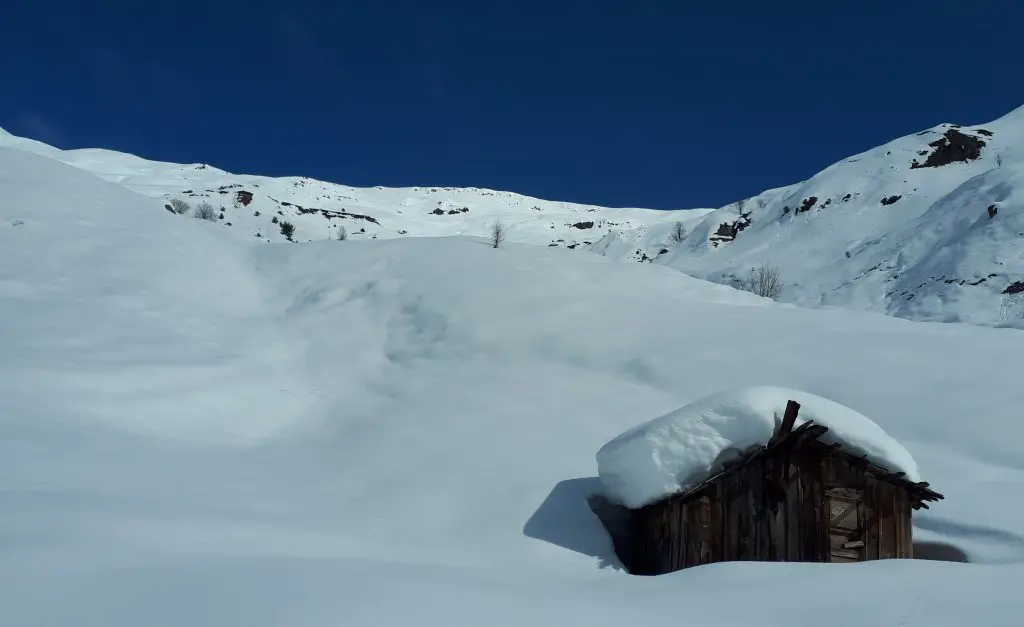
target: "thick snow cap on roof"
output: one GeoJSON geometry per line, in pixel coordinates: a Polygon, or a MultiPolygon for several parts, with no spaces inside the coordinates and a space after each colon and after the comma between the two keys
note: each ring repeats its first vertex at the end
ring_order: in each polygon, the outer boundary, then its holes
{"type": "Polygon", "coordinates": [[[752,387],[722,392],[699,400],[627,431],[606,444],[597,453],[599,477],[607,498],[631,508],[638,508],[694,486],[722,468],[725,463],[753,447],[767,443],[783,415],[788,401],[795,399],[801,406],[796,425],[811,421],[830,429],[821,439],[825,443],[839,442],[851,452],[867,456],[870,461],[892,472],[904,472],[910,481],[920,481],[916,463],[907,450],[870,419],[851,409],[832,401],[806,392],[776,387],[752,387]]]}

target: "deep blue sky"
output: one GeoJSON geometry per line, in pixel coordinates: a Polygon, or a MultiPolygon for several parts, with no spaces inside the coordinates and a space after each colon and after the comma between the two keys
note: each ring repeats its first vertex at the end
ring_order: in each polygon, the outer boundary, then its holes
{"type": "Polygon", "coordinates": [[[464,2],[227,1],[68,1],[6,0],[0,13],[0,127],[65,148],[106,147],[160,160],[210,163],[230,171],[271,175],[303,175],[359,186],[449,185],[500,188],[547,198],[620,206],[680,207],[715,206],[805,178],[848,155],[940,122],[986,122],[1024,104],[1022,6],[1020,0],[861,0],[855,1],[675,0],[464,2]]]}

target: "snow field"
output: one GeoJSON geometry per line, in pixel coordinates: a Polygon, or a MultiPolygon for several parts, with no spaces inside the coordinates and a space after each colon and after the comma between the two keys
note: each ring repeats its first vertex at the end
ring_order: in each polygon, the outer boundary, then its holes
{"type": "Polygon", "coordinates": [[[971,621],[997,627],[1016,625],[1021,605],[1016,583],[1024,562],[1021,445],[1023,338],[1015,330],[918,323],[850,311],[796,309],[685,276],[675,270],[514,243],[496,251],[474,237],[267,245],[235,237],[225,228],[168,214],[155,201],[44,156],[0,148],[0,443],[0,602],[7,623],[20,626],[236,625],[440,625],[611,624],[676,620],[683,612],[704,625],[797,625],[961,627],[971,621]],[[852,565],[720,564],[652,579],[630,577],[618,570],[610,544],[585,504],[585,495],[600,488],[593,453],[618,433],[717,391],[762,384],[804,390],[860,411],[905,446],[945,501],[914,518],[918,539],[962,551],[972,564],[914,561],[852,565]]]}

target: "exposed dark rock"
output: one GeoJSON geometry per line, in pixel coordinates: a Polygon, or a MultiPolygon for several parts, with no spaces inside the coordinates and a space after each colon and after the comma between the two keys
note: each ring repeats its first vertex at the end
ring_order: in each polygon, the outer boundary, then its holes
{"type": "Polygon", "coordinates": [[[244,206],[248,206],[252,202],[253,198],[252,192],[241,190],[236,193],[236,201],[244,206]]]}
{"type": "Polygon", "coordinates": [[[594,227],[594,221],[582,221],[570,225],[575,228],[583,230],[584,229],[589,229],[594,227]]]}
{"type": "Polygon", "coordinates": [[[444,209],[439,208],[435,208],[434,210],[429,213],[431,213],[435,215],[444,215],[445,213],[444,209]]]}
{"type": "Polygon", "coordinates": [[[852,196],[849,192],[842,197],[842,201],[844,202],[848,202],[852,197],[852,196]]]}
{"type": "Polygon", "coordinates": [[[998,207],[994,204],[990,205],[987,209],[988,216],[990,219],[995,217],[997,215],[998,211],[998,207]]]}
{"type": "MultiPolygon", "coordinates": [[[[997,275],[993,273],[983,277],[972,281],[968,281],[964,279],[948,278],[941,279],[946,284],[951,284],[975,286],[985,283],[988,279],[995,278],[997,275]]],[[[914,289],[920,289],[926,285],[926,283],[922,283],[914,289]]]]}
{"type": "Polygon", "coordinates": [[[338,211],[322,209],[318,209],[317,211],[326,219],[330,220],[338,218],[339,219],[348,219],[361,220],[380,225],[378,220],[371,216],[363,214],[358,214],[345,211],[338,211]]]}
{"type": "Polygon", "coordinates": [[[952,128],[947,130],[943,137],[928,144],[934,149],[928,156],[923,164],[918,163],[916,159],[912,161],[911,168],[938,167],[955,162],[969,162],[980,157],[982,148],[986,145],[985,141],[952,128]]]}
{"type": "Polygon", "coordinates": [[[173,214],[177,215],[177,213],[170,204],[165,204],[164,206],[167,211],[173,214]]]}
{"type": "Polygon", "coordinates": [[[893,196],[886,197],[881,199],[881,204],[885,206],[893,204],[901,199],[903,195],[891,195],[893,196]]]}
{"type": "Polygon", "coordinates": [[[787,215],[790,211],[791,210],[789,206],[784,206],[782,210],[782,215],[787,215]]]}
{"type": "Polygon", "coordinates": [[[733,241],[738,235],[741,232],[751,224],[750,212],[741,215],[736,221],[722,223],[715,232],[708,240],[716,247],[721,243],[733,241]]]}
{"type": "Polygon", "coordinates": [[[1017,281],[1012,283],[1005,288],[1002,293],[1005,294],[1014,294],[1024,292],[1024,281],[1017,281]]]}
{"type": "Polygon", "coordinates": [[[992,132],[986,129],[975,129],[975,131],[979,134],[984,136],[991,137],[995,134],[992,132]]]}
{"type": "Polygon", "coordinates": [[[815,196],[811,196],[804,199],[801,205],[797,208],[796,213],[801,213],[809,211],[817,202],[818,198],[815,196]]]}

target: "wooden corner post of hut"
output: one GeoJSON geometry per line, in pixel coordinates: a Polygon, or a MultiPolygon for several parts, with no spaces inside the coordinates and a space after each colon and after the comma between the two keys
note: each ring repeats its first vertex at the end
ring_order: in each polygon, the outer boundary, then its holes
{"type": "Polygon", "coordinates": [[[619,512],[597,512],[611,535],[621,563],[634,575],[656,575],[713,562],[744,560],[767,561],[843,562],[913,557],[911,512],[945,497],[931,490],[926,482],[913,483],[901,472],[890,472],[836,443],[828,445],[820,440],[829,428],[810,421],[795,427],[801,404],[789,400],[783,417],[766,444],[755,448],[699,484],[638,509],[617,508],[619,512]]]}

